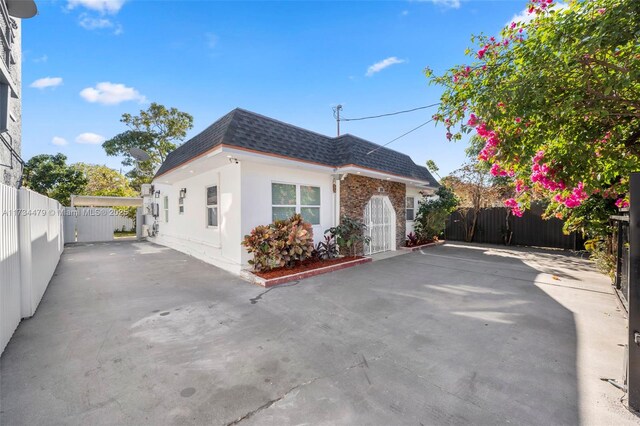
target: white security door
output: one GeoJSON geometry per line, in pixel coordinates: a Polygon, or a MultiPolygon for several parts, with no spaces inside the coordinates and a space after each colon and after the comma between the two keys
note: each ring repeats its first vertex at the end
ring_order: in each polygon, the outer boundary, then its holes
{"type": "Polygon", "coordinates": [[[367,226],[366,233],[371,239],[369,245],[365,247],[365,253],[368,255],[395,249],[395,214],[392,206],[387,196],[373,196],[367,204],[365,208],[365,225],[367,226]]]}

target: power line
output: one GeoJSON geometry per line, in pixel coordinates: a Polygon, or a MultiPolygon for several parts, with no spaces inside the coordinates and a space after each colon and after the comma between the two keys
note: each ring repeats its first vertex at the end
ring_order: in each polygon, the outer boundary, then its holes
{"type": "Polygon", "coordinates": [[[335,117],[334,113],[334,117],[340,121],[357,121],[384,117],[407,113],[416,111],[429,108],[440,105],[440,103],[436,103],[424,106],[406,110],[383,114],[372,116],[363,117],[357,118],[353,118],[335,117]]]}
{"type": "Polygon", "coordinates": [[[368,152],[366,155],[369,155],[375,152],[380,149],[385,147],[392,143],[413,132],[428,124],[434,120],[433,118],[432,118],[416,127],[399,136],[384,144],[368,152]]]}

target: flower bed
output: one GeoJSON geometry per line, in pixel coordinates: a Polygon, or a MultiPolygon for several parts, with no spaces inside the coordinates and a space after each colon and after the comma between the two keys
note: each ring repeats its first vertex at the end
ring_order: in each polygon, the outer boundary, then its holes
{"type": "Polygon", "coordinates": [[[373,261],[373,259],[359,256],[353,257],[346,257],[323,260],[315,259],[308,259],[301,262],[293,268],[277,268],[269,271],[253,272],[245,270],[241,272],[241,277],[253,283],[266,287],[272,286],[302,279],[355,266],[373,261]]]}
{"type": "Polygon", "coordinates": [[[307,259],[299,263],[299,264],[292,268],[281,267],[266,271],[254,272],[254,274],[262,278],[269,279],[295,274],[301,272],[347,262],[363,258],[362,256],[357,256],[355,257],[346,257],[323,260],[312,258],[307,259]]]}

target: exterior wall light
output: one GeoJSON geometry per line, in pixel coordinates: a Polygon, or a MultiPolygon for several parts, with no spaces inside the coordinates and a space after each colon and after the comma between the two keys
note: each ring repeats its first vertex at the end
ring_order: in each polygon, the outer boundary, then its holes
{"type": "Polygon", "coordinates": [[[181,188],[179,194],[179,198],[186,198],[187,189],[185,188],[181,188]]]}

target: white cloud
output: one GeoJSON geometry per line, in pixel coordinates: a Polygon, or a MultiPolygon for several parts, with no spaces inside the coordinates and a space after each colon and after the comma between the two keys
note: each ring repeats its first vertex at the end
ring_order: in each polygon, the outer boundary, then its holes
{"type": "Polygon", "coordinates": [[[92,30],[110,28],[114,27],[113,23],[110,19],[104,18],[95,18],[84,15],[80,15],[79,25],[88,30],[92,30]]]}
{"type": "Polygon", "coordinates": [[[434,5],[441,6],[447,8],[451,8],[456,9],[460,8],[461,4],[461,0],[418,0],[416,1],[425,2],[430,2],[434,4],[434,5]]]}
{"type": "Polygon", "coordinates": [[[219,39],[218,36],[212,33],[207,33],[205,34],[207,45],[210,48],[215,48],[217,44],[219,39]]]}
{"type": "Polygon", "coordinates": [[[35,63],[43,63],[48,61],[48,57],[46,54],[39,57],[33,59],[31,60],[35,63]]]}
{"type": "Polygon", "coordinates": [[[60,77],[46,77],[36,80],[30,84],[30,87],[39,89],[43,89],[51,87],[57,87],[63,83],[63,79],[60,77]]]}
{"type": "Polygon", "coordinates": [[[67,9],[73,9],[80,6],[81,7],[102,13],[103,14],[117,14],[124,4],[126,0],[67,0],[67,9]]]}
{"type": "MultiPolygon", "coordinates": [[[[528,23],[532,21],[536,17],[536,13],[529,13],[528,8],[521,11],[520,13],[513,16],[510,21],[505,24],[505,26],[509,25],[513,22],[518,23],[528,23]]],[[[558,11],[563,10],[568,8],[568,4],[564,3],[555,3],[548,9],[558,11]]]]}
{"type": "Polygon", "coordinates": [[[127,101],[136,101],[140,103],[146,102],[146,97],[141,94],[134,88],[128,87],[123,84],[107,82],[100,82],[94,87],[89,87],[84,89],[80,92],[80,96],[90,103],[98,103],[106,105],[115,105],[127,101]]]}
{"type": "Polygon", "coordinates": [[[405,62],[405,61],[394,56],[393,57],[389,57],[372,65],[368,67],[366,74],[369,77],[376,73],[381,71],[386,68],[395,64],[400,64],[405,62]]]}
{"type": "Polygon", "coordinates": [[[78,22],[80,26],[88,30],[94,30],[113,29],[113,35],[119,35],[123,33],[123,28],[120,23],[114,22],[110,19],[103,17],[98,17],[98,18],[89,16],[86,14],[80,14],[78,22]]]}
{"type": "Polygon", "coordinates": [[[95,145],[100,144],[105,141],[104,137],[98,134],[89,132],[86,132],[79,135],[75,138],[76,143],[83,144],[90,144],[95,145]]]}
{"type": "Polygon", "coordinates": [[[64,138],[56,136],[54,136],[51,141],[52,144],[58,146],[64,146],[68,145],[68,143],[64,138]]]}
{"type": "Polygon", "coordinates": [[[406,16],[410,13],[409,12],[408,10],[404,10],[401,12],[401,16],[406,16]]]}

